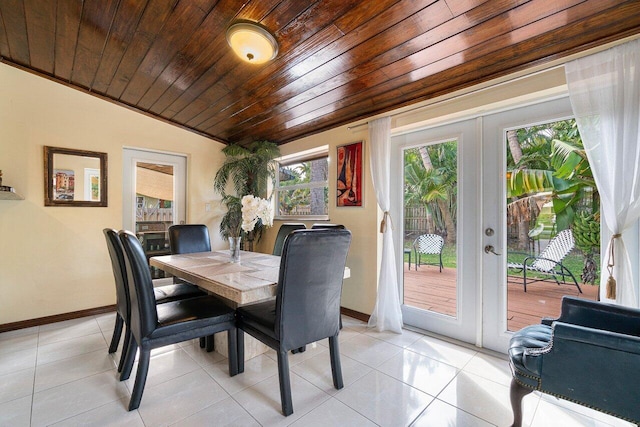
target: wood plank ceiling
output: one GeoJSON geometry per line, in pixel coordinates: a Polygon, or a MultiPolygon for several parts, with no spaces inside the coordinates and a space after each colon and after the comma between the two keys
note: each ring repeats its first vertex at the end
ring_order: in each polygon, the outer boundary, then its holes
{"type": "Polygon", "coordinates": [[[0,54],[4,62],[41,75],[225,143],[247,143],[253,140],[264,139],[282,143],[430,98],[640,32],[640,0],[318,0],[0,0],[0,54]],[[275,60],[262,66],[243,63],[226,44],[225,29],[238,19],[257,21],[270,29],[278,41],[280,50],[275,60]]]}

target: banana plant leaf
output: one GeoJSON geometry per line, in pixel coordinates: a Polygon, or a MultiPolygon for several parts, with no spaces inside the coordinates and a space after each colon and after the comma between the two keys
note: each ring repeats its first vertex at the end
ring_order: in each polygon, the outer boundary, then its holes
{"type": "Polygon", "coordinates": [[[507,198],[518,197],[535,193],[551,191],[555,191],[554,183],[554,179],[552,171],[542,170],[526,169],[524,170],[519,170],[509,171],[507,182],[507,198]]]}

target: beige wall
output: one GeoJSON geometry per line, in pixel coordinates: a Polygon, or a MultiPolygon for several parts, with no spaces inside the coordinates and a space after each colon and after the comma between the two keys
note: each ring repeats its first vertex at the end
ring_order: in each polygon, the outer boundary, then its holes
{"type": "Polygon", "coordinates": [[[115,303],[113,277],[102,231],[104,227],[122,228],[122,147],[146,148],[188,155],[187,221],[205,223],[210,227],[214,246],[223,247],[217,232],[219,220],[214,211],[205,212],[205,204],[215,199],[212,185],[215,172],[222,161],[221,144],[72,89],[0,63],[0,169],[4,172],[3,184],[12,186],[26,198],[22,201],[0,201],[0,324],[110,305],[115,303]],[[44,207],[43,145],[104,152],[108,154],[108,208],[63,207],[44,207]]]}

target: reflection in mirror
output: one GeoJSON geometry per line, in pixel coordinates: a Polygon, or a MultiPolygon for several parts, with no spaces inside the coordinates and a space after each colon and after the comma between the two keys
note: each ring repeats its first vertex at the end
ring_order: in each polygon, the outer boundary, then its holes
{"type": "Polygon", "coordinates": [[[45,206],[107,206],[107,178],[106,174],[107,166],[107,153],[102,153],[51,147],[45,147],[45,206]]]}

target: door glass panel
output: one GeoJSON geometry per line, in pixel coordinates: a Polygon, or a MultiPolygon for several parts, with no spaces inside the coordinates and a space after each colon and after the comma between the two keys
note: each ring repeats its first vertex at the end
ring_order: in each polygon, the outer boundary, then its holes
{"type": "Polygon", "coordinates": [[[541,317],[558,317],[562,296],[569,295],[596,300],[598,296],[600,239],[599,197],[575,121],[572,119],[508,130],[505,135],[507,162],[507,200],[507,329],[514,332],[527,325],[540,323],[541,317]]]}
{"type": "MultiPolygon", "coordinates": [[[[170,165],[164,165],[152,163],[136,162],[135,173],[136,192],[135,223],[136,234],[141,243],[147,257],[170,254],[168,235],[168,227],[173,224],[175,215],[174,210],[174,167],[170,165]]],[[[152,276],[154,279],[164,277],[164,271],[151,267],[152,276]]]]}
{"type": "Polygon", "coordinates": [[[449,316],[455,317],[458,311],[457,292],[457,205],[458,189],[457,156],[458,144],[455,140],[404,149],[404,222],[403,304],[449,316]]]}

